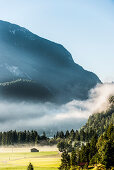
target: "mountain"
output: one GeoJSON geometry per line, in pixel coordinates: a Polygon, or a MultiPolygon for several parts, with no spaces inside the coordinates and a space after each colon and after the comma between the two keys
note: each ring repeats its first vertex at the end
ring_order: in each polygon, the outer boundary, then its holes
{"type": "Polygon", "coordinates": [[[94,87],[97,83],[101,83],[98,77],[93,73],[85,70],[79,65],[74,62],[72,57],[70,53],[61,45],[50,41],[40,37],[34,34],[28,30],[20,26],[3,21],[0,21],[0,84],[1,82],[0,88],[2,92],[2,95],[6,97],[6,93],[10,98],[10,95],[19,99],[20,97],[23,98],[23,88],[26,89],[25,87],[30,83],[29,89],[25,94],[25,98],[27,93],[30,94],[26,97],[34,99],[34,94],[36,99],[37,97],[40,101],[40,95],[47,100],[61,103],[65,103],[74,99],[87,99],[89,90],[94,87]],[[22,80],[22,83],[18,82],[19,92],[16,92],[17,89],[13,87],[17,85],[17,80],[22,80]],[[34,85],[36,89],[36,93],[32,93],[31,93],[34,85]],[[3,83],[4,83],[7,82],[3,89],[3,83]],[[28,80],[24,82],[23,80],[28,80]]]}

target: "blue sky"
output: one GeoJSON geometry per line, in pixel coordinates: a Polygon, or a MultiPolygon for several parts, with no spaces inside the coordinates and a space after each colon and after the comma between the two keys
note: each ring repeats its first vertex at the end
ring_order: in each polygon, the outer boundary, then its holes
{"type": "Polygon", "coordinates": [[[114,81],[114,0],[0,0],[0,20],[5,20],[10,22],[15,23],[26,28],[40,36],[64,45],[68,49],[72,55],[75,62],[79,64],[88,70],[95,72],[100,78],[104,82],[110,81],[114,81]]]}

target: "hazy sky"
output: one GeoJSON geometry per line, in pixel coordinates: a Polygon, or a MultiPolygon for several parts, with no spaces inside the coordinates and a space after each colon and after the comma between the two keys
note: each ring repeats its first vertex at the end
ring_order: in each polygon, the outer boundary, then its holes
{"type": "Polygon", "coordinates": [[[53,41],[63,44],[71,53],[76,63],[80,64],[86,69],[95,72],[99,76],[102,81],[114,81],[114,0],[0,0],[0,20],[5,20],[23,26],[42,37],[46,38],[53,41]]]}

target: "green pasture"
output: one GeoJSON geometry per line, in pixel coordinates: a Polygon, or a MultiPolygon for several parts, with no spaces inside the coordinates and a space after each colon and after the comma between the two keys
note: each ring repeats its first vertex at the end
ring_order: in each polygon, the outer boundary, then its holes
{"type": "Polygon", "coordinates": [[[34,170],[54,170],[59,169],[56,167],[59,167],[60,163],[61,156],[58,152],[54,151],[50,151],[50,152],[28,153],[30,152],[24,153],[0,153],[0,170],[26,170],[28,165],[29,165],[30,161],[34,167],[34,170]]]}

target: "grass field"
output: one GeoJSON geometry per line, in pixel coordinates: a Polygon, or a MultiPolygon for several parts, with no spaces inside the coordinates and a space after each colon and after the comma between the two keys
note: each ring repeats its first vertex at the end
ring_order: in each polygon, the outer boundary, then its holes
{"type": "MultiPolygon", "coordinates": [[[[25,151],[23,150],[27,151],[25,147],[25,149],[23,148],[22,150],[23,152],[16,152],[15,148],[14,150],[13,148],[12,152],[9,152],[11,150],[5,148],[5,152],[2,152],[0,154],[0,170],[27,170],[27,166],[29,165],[30,161],[34,167],[34,170],[54,170],[59,169],[56,167],[59,167],[60,163],[61,156],[59,152],[58,154],[58,151],[42,151],[34,153],[31,153],[30,150],[28,152],[24,152],[25,151]],[[6,152],[7,150],[9,151],[7,152],[6,152]]],[[[19,150],[18,147],[17,149],[19,150]]]]}

